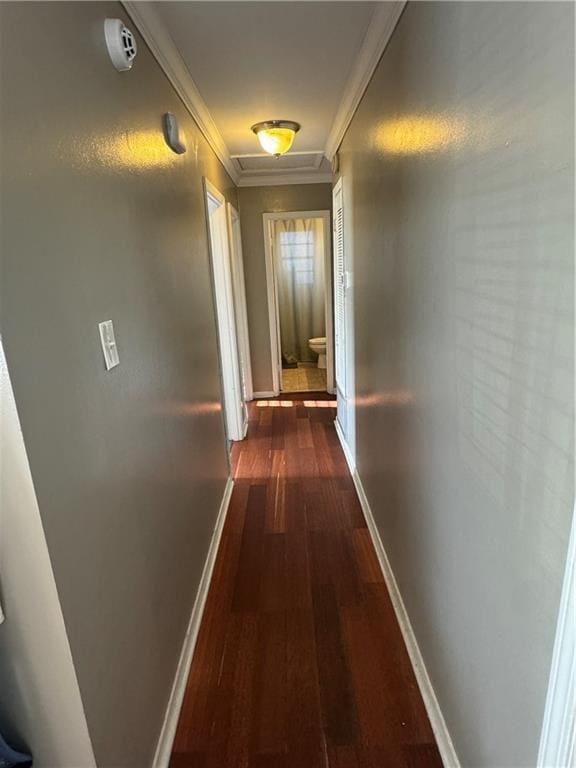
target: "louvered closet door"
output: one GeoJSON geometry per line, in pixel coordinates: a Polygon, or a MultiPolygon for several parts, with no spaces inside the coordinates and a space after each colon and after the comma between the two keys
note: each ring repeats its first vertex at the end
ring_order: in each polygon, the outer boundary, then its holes
{"type": "Polygon", "coordinates": [[[334,309],[335,341],[335,371],[337,402],[337,424],[346,443],[345,449],[352,466],[355,462],[355,386],[352,276],[351,265],[345,253],[344,234],[344,204],[342,178],[335,185],[333,192],[334,254],[334,309]]]}
{"type": "Polygon", "coordinates": [[[334,308],[335,330],[335,375],[337,388],[343,396],[347,397],[346,374],[346,340],[345,289],[344,241],[343,234],[343,210],[342,187],[340,180],[333,190],[334,258],[334,308]]]}

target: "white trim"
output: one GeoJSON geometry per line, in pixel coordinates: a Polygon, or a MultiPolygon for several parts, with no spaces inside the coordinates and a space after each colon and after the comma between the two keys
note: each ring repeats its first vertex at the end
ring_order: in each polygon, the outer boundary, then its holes
{"type": "Polygon", "coordinates": [[[576,513],[573,517],[563,583],[549,683],[537,763],[538,768],[567,768],[574,765],[574,758],[576,754],[576,687],[575,683],[576,669],[576,623],[575,619],[576,601],[576,576],[575,572],[576,556],[576,513]]]}
{"type": "MultiPolygon", "coordinates": [[[[344,215],[343,192],[343,186],[342,177],[340,176],[333,187],[332,192],[332,205],[333,245],[334,252],[333,265],[333,276],[332,280],[334,287],[334,292],[337,293],[338,273],[337,253],[336,246],[337,246],[336,237],[338,216],[337,213],[338,207],[342,208],[342,236],[343,262],[345,253],[344,232],[343,219],[344,215]],[[337,199],[339,195],[342,203],[339,207],[337,204],[337,199]]],[[[337,386],[341,377],[341,372],[335,370],[335,378],[337,386]]],[[[344,306],[343,308],[345,317],[344,322],[346,327],[346,299],[344,299],[344,306]]],[[[346,333],[344,333],[344,344],[347,343],[346,333]]],[[[341,391],[346,399],[347,391],[341,391]]],[[[345,370],[345,378],[349,372],[345,370]]],[[[345,269],[345,264],[343,263],[343,269],[345,269]]],[[[348,390],[345,386],[343,390],[348,390]]]]}
{"type": "MultiPolygon", "coordinates": [[[[332,174],[318,171],[271,173],[270,175],[239,172],[227,146],[188,68],[153,3],[123,0],[122,5],[204,136],[234,182],[239,186],[268,186],[333,182],[332,174]]],[[[405,0],[390,0],[377,4],[351,74],[343,90],[343,95],[325,146],[324,154],[331,162],[339,146],[398,21],[405,5],[405,0]]]]}
{"type": "Polygon", "coordinates": [[[265,251],[266,285],[267,293],[266,297],[268,310],[268,319],[270,343],[270,361],[272,377],[273,396],[279,396],[281,387],[280,374],[281,362],[278,315],[277,284],[273,259],[271,231],[267,214],[263,214],[263,232],[265,251]]]}
{"type": "MultiPolygon", "coordinates": [[[[253,152],[251,153],[239,153],[231,155],[234,159],[238,159],[260,157],[269,158],[272,156],[266,152],[253,152]]],[[[319,155],[323,157],[324,149],[319,149],[315,150],[302,150],[290,151],[290,156],[300,156],[319,155]]]]}
{"type": "Polygon", "coordinates": [[[227,147],[187,67],[169,33],[151,2],[134,2],[130,0],[123,0],[122,4],[163,71],[169,80],[211,147],[224,166],[234,183],[238,183],[238,174],[227,147]]]}
{"type": "Polygon", "coordinates": [[[355,466],[355,462],[354,457],[347,442],[346,438],[342,430],[340,423],[337,418],[334,421],[334,425],[349,468],[354,480],[355,466]]]}
{"type": "Polygon", "coordinates": [[[47,766],[81,766],[85,768],[96,768],[97,764],[92,745],[85,709],[45,534],[2,342],[0,335],[0,452],[1,460],[0,507],[0,551],[2,602],[0,609],[0,675],[3,697],[9,710],[11,723],[35,753],[35,764],[47,766]]]}
{"type": "Polygon", "coordinates": [[[376,525],[364,488],[341,430],[337,423],[336,430],[344,452],[375,549],[382,572],[396,615],[433,731],[442,760],[444,768],[460,768],[460,763],[453,744],[426,668],[397,583],[376,525]]]}
{"type": "MultiPolygon", "coordinates": [[[[337,208],[342,207],[342,233],[344,294],[343,298],[344,302],[343,310],[344,314],[344,383],[343,387],[336,386],[338,401],[337,419],[340,427],[343,431],[352,457],[355,457],[355,401],[355,349],[354,326],[354,284],[353,259],[350,250],[350,242],[346,242],[346,212],[343,177],[340,176],[333,189],[332,213],[333,217],[333,249],[336,244],[337,208]]],[[[337,260],[335,251],[333,262],[333,277],[334,293],[336,296],[337,272],[337,260]]],[[[338,378],[337,373],[335,367],[335,378],[338,378]]]]}
{"type": "Polygon", "coordinates": [[[253,398],[256,399],[268,399],[277,396],[277,395],[278,394],[273,391],[257,391],[253,392],[253,398]]]}
{"type": "Polygon", "coordinates": [[[168,768],[170,758],[186,687],[187,681],[207,597],[221,537],[234,484],[232,478],[228,478],[221,503],[200,582],[184,640],[170,696],[152,765],[152,768],[168,768]]]}
{"type": "Polygon", "coordinates": [[[259,174],[252,172],[239,172],[232,156],[188,68],[152,2],[136,2],[132,0],[122,0],[122,5],[149,48],[151,52],[197,125],[202,134],[237,186],[268,186],[317,183],[332,183],[332,174],[318,171],[286,171],[282,173],[259,174]]]}
{"type": "Polygon", "coordinates": [[[325,154],[329,161],[334,157],[382,55],[391,37],[405,5],[405,0],[389,0],[391,1],[377,3],[361,48],[349,78],[345,86],[337,112],[325,146],[325,154]]]}
{"type": "Polygon", "coordinates": [[[237,186],[242,187],[291,185],[329,183],[333,183],[333,174],[329,172],[295,172],[286,171],[282,173],[267,175],[256,175],[252,173],[241,174],[237,182],[237,186]]]}
{"type": "Polygon", "coordinates": [[[222,394],[227,436],[229,440],[238,441],[243,439],[248,417],[241,380],[231,263],[229,231],[227,219],[226,202],[224,196],[208,179],[203,177],[211,268],[213,280],[213,293],[216,317],[222,388],[222,394]]]}
{"type": "Polygon", "coordinates": [[[328,210],[317,210],[315,211],[291,211],[268,213],[263,214],[268,313],[270,328],[271,358],[272,379],[275,395],[279,395],[281,391],[281,349],[277,281],[273,255],[270,222],[280,220],[285,220],[303,218],[319,218],[323,220],[325,281],[325,324],[326,332],[327,392],[334,394],[334,341],[333,318],[333,275],[332,271],[330,219],[332,213],[328,210]]]}
{"type": "Polygon", "coordinates": [[[330,395],[335,393],[334,337],[333,308],[334,287],[333,280],[332,257],[331,211],[328,211],[324,219],[324,261],[325,283],[325,326],[327,343],[326,348],[326,363],[327,391],[330,395]]]}
{"type": "Polygon", "coordinates": [[[227,203],[227,216],[229,232],[232,278],[236,319],[237,339],[242,373],[244,396],[245,401],[253,400],[253,382],[252,375],[246,297],[240,222],[239,214],[235,207],[227,203]]]}
{"type": "MultiPolygon", "coordinates": [[[[302,166],[295,168],[286,168],[279,173],[294,174],[300,174],[308,172],[313,172],[319,169],[324,158],[324,149],[318,150],[290,151],[288,157],[292,158],[297,157],[309,157],[310,161],[308,165],[302,166]]],[[[251,153],[235,154],[231,155],[237,169],[238,174],[268,177],[277,175],[276,171],[269,168],[254,169],[250,170],[242,168],[242,160],[258,158],[267,158],[273,163],[276,161],[267,153],[261,152],[259,153],[251,153]]]]}

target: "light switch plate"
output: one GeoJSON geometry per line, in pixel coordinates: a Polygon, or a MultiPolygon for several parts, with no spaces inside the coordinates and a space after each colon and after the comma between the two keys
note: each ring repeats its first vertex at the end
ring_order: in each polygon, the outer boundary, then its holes
{"type": "Polygon", "coordinates": [[[101,343],[107,371],[119,364],[119,357],[114,332],[113,324],[112,320],[110,320],[99,323],[99,328],[101,343]]]}

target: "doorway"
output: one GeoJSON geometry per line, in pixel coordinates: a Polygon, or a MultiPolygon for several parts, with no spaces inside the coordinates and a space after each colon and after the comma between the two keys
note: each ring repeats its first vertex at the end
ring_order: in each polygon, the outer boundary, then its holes
{"type": "Polygon", "coordinates": [[[268,214],[264,214],[264,226],[273,387],[276,395],[282,392],[325,391],[332,393],[334,385],[333,359],[332,276],[330,238],[330,211],[297,211],[268,214]]]}
{"type": "Polygon", "coordinates": [[[229,441],[242,440],[247,432],[248,415],[242,383],[233,287],[229,230],[225,198],[213,184],[204,178],[204,185],[209,233],[209,240],[218,336],[224,416],[226,432],[229,441]]]}

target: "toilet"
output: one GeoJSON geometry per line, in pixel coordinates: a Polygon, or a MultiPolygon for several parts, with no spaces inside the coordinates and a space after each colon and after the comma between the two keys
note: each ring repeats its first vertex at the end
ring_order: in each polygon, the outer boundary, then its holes
{"type": "Polygon", "coordinates": [[[326,337],[317,337],[309,339],[309,347],[314,353],[318,355],[318,360],[317,367],[321,369],[326,369],[327,366],[326,361],[326,337]]]}

